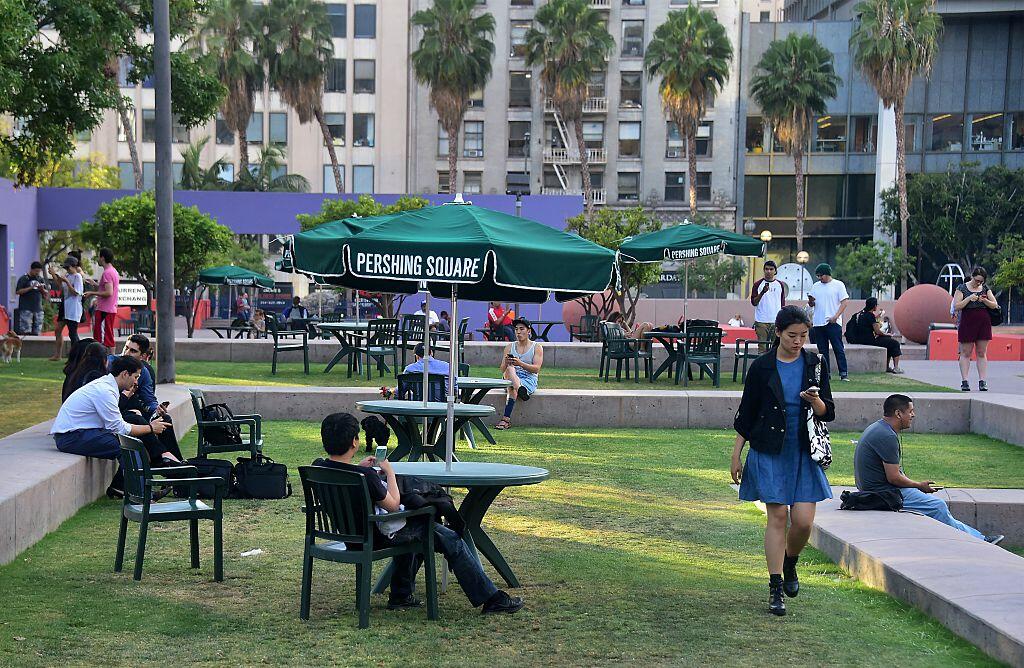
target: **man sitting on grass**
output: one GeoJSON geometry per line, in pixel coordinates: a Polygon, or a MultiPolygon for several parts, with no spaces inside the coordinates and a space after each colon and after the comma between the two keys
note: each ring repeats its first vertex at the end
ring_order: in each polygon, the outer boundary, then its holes
{"type": "MultiPolygon", "coordinates": [[[[352,414],[335,412],[324,419],[321,428],[322,443],[328,458],[314,460],[313,464],[362,474],[365,478],[371,499],[376,506],[386,512],[401,511],[399,487],[393,469],[387,460],[378,461],[373,457],[367,457],[355,464],[351,463],[359,445],[360,425],[352,414]],[[375,465],[380,467],[380,474],[374,469],[375,465]]],[[[479,561],[469,550],[466,544],[456,532],[438,523],[432,523],[436,551],[443,553],[468,599],[474,607],[481,606],[483,614],[498,613],[515,613],[524,606],[521,598],[511,596],[496,587],[484,572],[479,561]]],[[[395,557],[388,608],[392,610],[418,607],[423,604],[414,594],[415,575],[421,564],[421,556],[407,554],[395,557]]],[[[395,545],[420,540],[427,528],[428,517],[413,517],[409,521],[397,520],[394,526],[382,527],[377,523],[375,540],[384,545],[395,545]],[[383,528],[390,533],[385,535],[378,532],[383,528]]]]}
{"type": "Polygon", "coordinates": [[[904,510],[911,511],[930,517],[977,538],[996,545],[1005,537],[1001,535],[986,536],[976,529],[957,520],[952,516],[945,501],[932,495],[942,487],[935,487],[933,481],[916,482],[905,475],[901,462],[902,458],[900,432],[911,427],[916,416],[913,403],[910,397],[900,394],[893,394],[886,399],[883,406],[884,417],[871,425],[864,431],[857,444],[854,457],[854,470],[857,487],[861,491],[880,493],[895,490],[902,496],[904,510]]]}
{"type": "MultiPolygon", "coordinates": [[[[179,463],[173,453],[164,451],[157,437],[169,426],[158,416],[145,425],[132,425],[123,419],[118,407],[122,392],[133,390],[137,385],[142,366],[140,361],[132,357],[117,357],[110,365],[110,373],[88,383],[71,394],[61,407],[50,431],[58,450],[67,453],[109,459],[117,459],[120,448],[117,435],[131,435],[143,441],[152,461],[174,465],[179,463]]],[[[123,474],[119,469],[106,493],[113,498],[123,496],[123,474]]]]}

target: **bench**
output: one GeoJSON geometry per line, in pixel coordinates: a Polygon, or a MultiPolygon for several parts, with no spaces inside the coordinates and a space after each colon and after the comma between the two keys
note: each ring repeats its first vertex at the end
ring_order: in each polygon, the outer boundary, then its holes
{"type": "MultiPolygon", "coordinates": [[[[103,495],[116,469],[115,461],[90,458],[58,452],[49,431],[52,421],[46,421],[0,440],[0,469],[18,474],[0,478],[0,564],[9,563],[19,554],[73,515],[82,507],[103,495]]],[[[169,411],[174,422],[175,433],[180,439],[191,428],[195,421],[187,389],[180,386],[160,385],[157,390],[160,399],[170,401],[169,411]]]]}

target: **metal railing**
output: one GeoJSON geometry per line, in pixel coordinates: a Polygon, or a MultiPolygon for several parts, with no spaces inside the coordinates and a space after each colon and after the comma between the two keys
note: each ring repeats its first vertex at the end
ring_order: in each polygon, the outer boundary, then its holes
{"type": "MultiPolygon", "coordinates": [[[[563,164],[576,164],[580,163],[580,158],[578,153],[565,148],[548,147],[544,149],[544,162],[548,163],[563,164]]],[[[587,148],[587,158],[589,164],[603,164],[607,162],[607,151],[603,148],[587,148]]]]}
{"type": "MultiPolygon", "coordinates": [[[[607,97],[588,97],[583,103],[582,109],[583,113],[606,113],[608,110],[608,102],[607,97]]],[[[557,111],[551,98],[545,98],[544,105],[545,112],[550,113],[557,111]]]]}
{"type": "MultiPolygon", "coordinates": [[[[582,190],[578,190],[555,188],[541,188],[541,195],[576,195],[583,196],[582,190]]],[[[602,205],[606,204],[607,198],[606,189],[591,189],[591,200],[596,205],[602,205]]]]}

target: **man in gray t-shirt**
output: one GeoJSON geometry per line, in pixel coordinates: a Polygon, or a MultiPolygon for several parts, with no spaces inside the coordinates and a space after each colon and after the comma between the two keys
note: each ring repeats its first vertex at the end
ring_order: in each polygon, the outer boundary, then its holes
{"type": "Polygon", "coordinates": [[[870,492],[882,492],[897,489],[902,496],[904,510],[913,511],[937,520],[975,537],[996,544],[1003,539],[1002,535],[986,536],[974,528],[956,520],[951,514],[945,501],[933,495],[939,488],[935,488],[932,481],[915,482],[904,474],[901,459],[900,431],[910,428],[915,417],[915,412],[912,400],[905,395],[893,394],[885,400],[883,408],[884,417],[871,425],[864,431],[857,445],[854,456],[854,474],[858,490],[870,492]]]}
{"type": "Polygon", "coordinates": [[[16,331],[20,334],[40,335],[42,329],[44,315],[43,306],[44,300],[48,295],[48,286],[46,280],[43,276],[43,266],[40,262],[36,261],[31,264],[29,272],[18,279],[15,292],[18,296],[18,320],[15,324],[16,331]]]}

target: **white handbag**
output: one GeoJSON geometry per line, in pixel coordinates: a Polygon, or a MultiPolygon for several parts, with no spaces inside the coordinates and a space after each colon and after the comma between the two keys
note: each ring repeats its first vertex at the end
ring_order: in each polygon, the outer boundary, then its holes
{"type": "MultiPolygon", "coordinates": [[[[810,447],[811,457],[823,470],[827,470],[832,462],[830,435],[826,423],[816,416],[811,408],[808,408],[807,425],[810,447]]],[[[820,389],[823,357],[819,354],[814,374],[815,383],[820,389]]]]}

